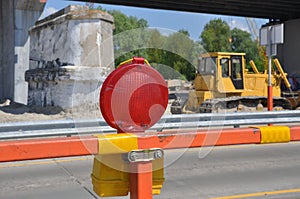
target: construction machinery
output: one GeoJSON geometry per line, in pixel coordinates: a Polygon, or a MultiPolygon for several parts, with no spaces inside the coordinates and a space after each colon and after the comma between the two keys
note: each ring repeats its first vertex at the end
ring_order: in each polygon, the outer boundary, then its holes
{"type": "MultiPolygon", "coordinates": [[[[171,113],[175,114],[188,113],[205,113],[225,111],[239,111],[243,110],[247,111],[264,110],[267,105],[267,92],[268,74],[265,72],[260,74],[253,61],[250,64],[254,72],[250,72],[246,67],[245,53],[219,52],[200,54],[198,61],[198,66],[194,82],[194,89],[190,91],[187,100],[178,98],[171,103],[171,113]]],[[[275,109],[291,109],[296,107],[299,103],[291,103],[295,99],[291,99],[281,96],[281,81],[290,89],[290,85],[282,68],[278,60],[273,63],[277,66],[277,70],[272,71],[273,100],[273,105],[275,109]]]]}

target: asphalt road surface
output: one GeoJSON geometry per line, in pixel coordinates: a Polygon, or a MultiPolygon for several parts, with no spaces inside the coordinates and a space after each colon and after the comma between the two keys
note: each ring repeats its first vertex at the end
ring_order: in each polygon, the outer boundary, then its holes
{"type": "MultiPolygon", "coordinates": [[[[294,143],[259,145],[243,145],[222,147],[190,149],[186,151],[181,149],[171,150],[165,152],[165,175],[166,181],[162,190],[161,195],[154,196],[155,199],[224,199],[239,198],[288,199],[300,199],[300,142],[294,143]]],[[[33,161],[26,161],[0,164],[0,199],[93,199],[98,198],[92,190],[92,186],[90,177],[93,161],[93,156],[80,157],[33,161]]],[[[116,199],[130,198],[128,197],[112,197],[116,199]]]]}

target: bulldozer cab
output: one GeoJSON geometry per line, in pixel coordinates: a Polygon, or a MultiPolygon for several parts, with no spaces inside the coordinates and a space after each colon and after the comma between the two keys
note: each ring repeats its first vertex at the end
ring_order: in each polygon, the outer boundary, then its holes
{"type": "Polygon", "coordinates": [[[233,53],[217,52],[215,53],[209,53],[200,55],[199,60],[198,70],[199,74],[204,75],[213,75],[215,80],[216,90],[222,93],[241,92],[237,90],[244,90],[244,59],[245,53],[233,53]]]}

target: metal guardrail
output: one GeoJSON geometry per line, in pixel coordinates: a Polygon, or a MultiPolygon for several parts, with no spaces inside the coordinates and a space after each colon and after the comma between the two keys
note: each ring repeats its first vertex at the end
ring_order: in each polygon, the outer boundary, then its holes
{"type": "MultiPolygon", "coordinates": [[[[262,112],[242,112],[230,113],[196,114],[174,115],[167,115],[161,118],[159,122],[149,129],[149,131],[181,130],[181,129],[200,128],[231,126],[238,127],[244,125],[250,126],[257,125],[262,125],[271,123],[275,124],[280,123],[300,123],[300,111],[284,111],[262,112]]],[[[68,119],[66,120],[38,121],[30,122],[20,122],[0,123],[0,140],[9,139],[57,136],[66,136],[103,133],[114,133],[116,130],[108,126],[106,122],[102,119],[84,119],[78,120],[68,119]]]]}

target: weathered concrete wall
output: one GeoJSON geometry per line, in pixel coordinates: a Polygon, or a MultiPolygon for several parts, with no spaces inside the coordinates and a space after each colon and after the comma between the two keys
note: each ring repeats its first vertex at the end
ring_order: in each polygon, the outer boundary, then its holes
{"type": "Polygon", "coordinates": [[[1,0],[0,3],[0,70],[0,98],[9,98],[15,101],[23,103],[27,103],[27,83],[25,82],[24,75],[29,66],[29,39],[28,30],[36,21],[40,16],[46,3],[39,0],[1,0]]]}
{"type": "Polygon", "coordinates": [[[91,108],[95,110],[98,105],[99,93],[99,87],[104,80],[105,77],[104,72],[101,67],[75,66],[71,66],[49,67],[49,63],[47,68],[41,68],[33,69],[26,71],[26,79],[29,83],[29,95],[28,104],[32,105],[43,106],[59,106],[65,109],[71,109],[80,107],[83,110],[90,110],[91,108]]]}
{"type": "Polygon", "coordinates": [[[13,99],[14,95],[14,70],[15,72],[14,66],[15,60],[14,45],[15,47],[14,38],[14,1],[10,0],[1,0],[0,3],[0,98],[8,98],[13,99]]]}
{"type": "MultiPolygon", "coordinates": [[[[41,61],[49,61],[58,59],[62,62],[69,63],[79,66],[112,66],[113,62],[112,29],[113,20],[112,16],[104,12],[95,10],[90,10],[85,6],[70,6],[43,20],[38,22],[37,25],[32,28],[30,32],[31,40],[31,48],[30,55],[31,59],[41,61]],[[105,57],[103,53],[107,53],[105,57]]],[[[31,68],[35,68],[37,66],[31,63],[31,68]]]]}
{"type": "Polygon", "coordinates": [[[300,45],[300,19],[296,20],[293,20],[285,22],[284,27],[284,43],[283,45],[279,45],[278,50],[278,56],[283,66],[285,71],[289,74],[296,73],[300,73],[299,49],[300,45]]]}
{"type": "Polygon", "coordinates": [[[14,101],[26,104],[28,96],[28,85],[25,79],[25,71],[29,69],[29,47],[30,43],[29,30],[35,23],[39,18],[44,8],[45,4],[40,2],[39,0],[30,0],[32,1],[24,0],[15,0],[15,8],[14,12],[15,18],[15,63],[14,94],[14,101]]]}
{"type": "Polygon", "coordinates": [[[108,73],[114,68],[114,60],[112,34],[113,28],[113,16],[101,11],[90,10],[85,6],[70,6],[58,12],[37,23],[30,31],[31,42],[30,46],[30,70],[26,72],[26,79],[29,83],[29,93],[28,104],[40,106],[59,106],[65,109],[75,109],[80,108],[84,110],[94,109],[98,106],[99,94],[99,89],[108,73]]]}

